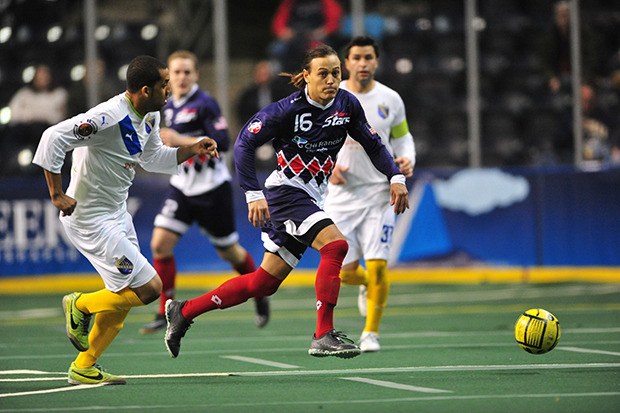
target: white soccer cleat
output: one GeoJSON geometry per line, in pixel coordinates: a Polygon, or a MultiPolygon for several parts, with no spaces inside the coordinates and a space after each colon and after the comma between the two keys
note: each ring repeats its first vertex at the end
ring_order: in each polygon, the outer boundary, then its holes
{"type": "Polygon", "coordinates": [[[358,307],[360,314],[363,318],[367,316],[367,288],[364,284],[359,286],[358,301],[358,307]]]}
{"type": "Polygon", "coordinates": [[[379,334],[372,332],[363,332],[360,338],[360,343],[359,347],[362,352],[376,352],[380,351],[380,345],[379,334]]]}

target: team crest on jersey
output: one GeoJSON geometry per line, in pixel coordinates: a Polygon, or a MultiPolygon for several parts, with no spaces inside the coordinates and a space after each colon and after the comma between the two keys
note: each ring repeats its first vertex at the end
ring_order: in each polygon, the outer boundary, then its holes
{"type": "Polygon", "coordinates": [[[98,129],[96,122],[92,119],[89,119],[84,122],[74,125],[73,132],[74,136],[79,140],[83,140],[90,137],[92,135],[97,133],[98,129]]]}
{"type": "Polygon", "coordinates": [[[153,128],[154,124],[154,117],[150,115],[145,119],[145,128],[147,133],[150,133],[153,128]]]}
{"type": "Polygon", "coordinates": [[[382,119],[386,119],[389,115],[389,108],[388,106],[384,104],[380,104],[379,106],[378,104],[378,114],[382,119]]]}
{"type": "Polygon", "coordinates": [[[247,129],[250,132],[254,134],[259,133],[262,128],[262,122],[258,119],[254,119],[249,125],[247,129]]]}
{"type": "Polygon", "coordinates": [[[115,265],[121,274],[126,275],[131,274],[134,268],[134,264],[125,256],[120,257],[122,258],[115,258],[116,262],[115,265]]]}

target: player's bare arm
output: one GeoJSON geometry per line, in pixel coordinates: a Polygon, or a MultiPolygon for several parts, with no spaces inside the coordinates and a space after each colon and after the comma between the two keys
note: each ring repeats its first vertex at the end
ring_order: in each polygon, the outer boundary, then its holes
{"type": "Polygon", "coordinates": [[[408,191],[406,185],[399,183],[392,183],[390,186],[390,205],[394,205],[394,213],[400,214],[406,211],[409,207],[408,191]]]}
{"type": "Polygon", "coordinates": [[[192,157],[196,155],[206,155],[212,157],[219,158],[219,154],[217,150],[217,142],[210,138],[205,137],[201,140],[190,145],[182,146],[178,148],[177,153],[177,161],[179,164],[192,157]]]}
{"type": "Polygon", "coordinates": [[[254,227],[258,228],[262,227],[267,224],[270,218],[267,201],[264,199],[260,199],[248,203],[248,220],[254,227]]]}
{"type": "Polygon", "coordinates": [[[198,141],[199,137],[194,137],[181,134],[171,128],[161,128],[160,132],[160,136],[164,145],[171,147],[177,147],[191,145],[198,141]]]}
{"type": "Polygon", "coordinates": [[[343,185],[347,183],[347,179],[345,177],[345,173],[348,169],[348,167],[343,167],[336,164],[332,171],[329,182],[332,184],[337,185],[343,185]]]}
{"type": "Polygon", "coordinates": [[[44,169],[44,173],[46,180],[52,203],[55,207],[61,211],[63,216],[68,216],[72,214],[78,202],[73,198],[65,194],[62,187],[62,178],[60,174],[54,173],[48,170],[44,169]]]}
{"type": "Polygon", "coordinates": [[[395,161],[398,166],[401,173],[407,178],[413,176],[413,164],[409,158],[407,157],[400,156],[395,158],[395,161]]]}

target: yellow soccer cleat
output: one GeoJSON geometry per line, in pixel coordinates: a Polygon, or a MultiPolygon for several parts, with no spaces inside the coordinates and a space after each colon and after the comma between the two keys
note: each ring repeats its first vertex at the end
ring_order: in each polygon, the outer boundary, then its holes
{"type": "Polygon", "coordinates": [[[88,350],[89,346],[88,339],[91,315],[82,313],[75,305],[75,301],[83,294],[76,292],[71,294],[64,296],[62,302],[66,320],[66,332],[69,339],[76,349],[82,352],[88,350]]]}
{"type": "Polygon", "coordinates": [[[68,383],[74,385],[78,385],[82,384],[91,385],[99,384],[114,385],[126,384],[126,380],[122,377],[117,376],[107,373],[100,365],[96,364],[87,368],[80,368],[75,365],[75,363],[72,363],[68,372],[68,383]]]}

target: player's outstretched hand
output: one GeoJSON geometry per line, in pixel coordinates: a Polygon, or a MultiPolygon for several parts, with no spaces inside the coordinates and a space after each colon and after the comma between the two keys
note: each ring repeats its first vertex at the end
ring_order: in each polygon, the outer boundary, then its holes
{"type": "Polygon", "coordinates": [[[209,156],[213,158],[219,158],[219,154],[217,150],[217,142],[210,138],[206,137],[196,143],[198,152],[195,154],[200,155],[205,155],[209,156]]]}
{"type": "Polygon", "coordinates": [[[409,207],[408,191],[406,185],[399,183],[392,183],[390,186],[390,205],[394,205],[394,213],[400,214],[406,211],[409,207]]]}
{"type": "Polygon", "coordinates": [[[400,156],[395,158],[395,162],[398,166],[401,173],[407,178],[411,177],[413,174],[413,164],[409,158],[400,156]]]}
{"type": "Polygon", "coordinates": [[[251,224],[256,228],[260,228],[266,225],[270,218],[267,201],[264,199],[261,199],[248,203],[248,219],[251,224]]]}

